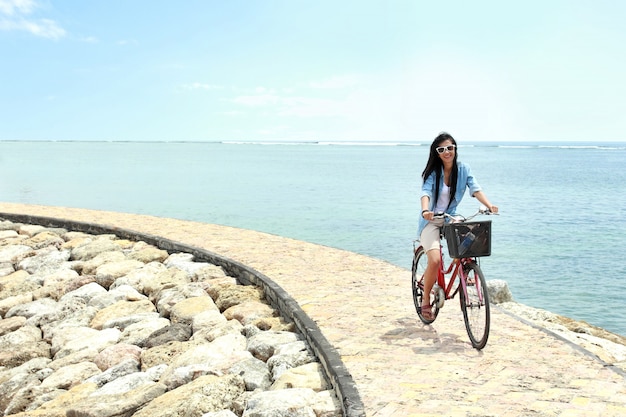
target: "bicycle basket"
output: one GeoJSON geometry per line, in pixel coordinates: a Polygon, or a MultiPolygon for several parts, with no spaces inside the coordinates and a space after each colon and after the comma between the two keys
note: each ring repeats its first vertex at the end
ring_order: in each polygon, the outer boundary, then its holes
{"type": "Polygon", "coordinates": [[[491,252],[491,221],[479,221],[475,222],[449,223],[444,226],[444,235],[447,242],[449,255],[453,258],[460,258],[475,257],[490,256],[491,252]]]}

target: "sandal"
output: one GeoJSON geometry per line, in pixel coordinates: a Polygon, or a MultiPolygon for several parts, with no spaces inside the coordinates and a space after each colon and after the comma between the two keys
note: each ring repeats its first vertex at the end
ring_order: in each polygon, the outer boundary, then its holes
{"type": "Polygon", "coordinates": [[[420,311],[423,318],[428,321],[432,321],[436,318],[435,317],[432,311],[432,306],[430,305],[425,305],[421,307],[420,311]]]}

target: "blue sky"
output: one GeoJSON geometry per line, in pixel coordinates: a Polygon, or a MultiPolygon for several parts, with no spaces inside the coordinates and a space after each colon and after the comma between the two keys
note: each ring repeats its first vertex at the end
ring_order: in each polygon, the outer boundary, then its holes
{"type": "Polygon", "coordinates": [[[125,0],[0,0],[0,140],[52,140],[347,141],[429,141],[444,129],[460,140],[626,141],[626,28],[626,2],[601,0],[484,1],[258,0],[199,1],[125,0]]]}

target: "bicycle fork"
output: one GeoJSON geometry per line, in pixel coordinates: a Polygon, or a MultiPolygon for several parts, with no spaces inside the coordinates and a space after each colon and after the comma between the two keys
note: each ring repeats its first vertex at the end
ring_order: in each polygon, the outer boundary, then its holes
{"type": "Polygon", "coordinates": [[[480,281],[476,278],[474,278],[474,281],[479,281],[477,282],[470,283],[465,269],[462,264],[459,273],[460,271],[461,292],[462,290],[468,308],[480,308],[484,306],[485,302],[483,293],[486,289],[482,287],[480,281]],[[473,287],[475,292],[475,302],[477,303],[473,302],[474,298],[470,297],[468,287],[473,287]]]}
{"type": "Polygon", "coordinates": [[[438,271],[438,275],[437,280],[434,285],[432,290],[434,294],[434,300],[436,305],[439,310],[444,306],[446,298],[444,289],[438,284],[441,282],[445,283],[443,272],[442,272],[441,267],[438,271]]]}

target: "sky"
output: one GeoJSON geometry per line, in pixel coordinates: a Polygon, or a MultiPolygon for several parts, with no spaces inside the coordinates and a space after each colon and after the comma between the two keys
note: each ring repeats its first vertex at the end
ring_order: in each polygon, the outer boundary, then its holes
{"type": "Polygon", "coordinates": [[[0,140],[209,141],[429,141],[445,130],[461,141],[626,141],[626,1],[616,0],[435,1],[409,0],[179,0],[0,0],[0,140]]]}

